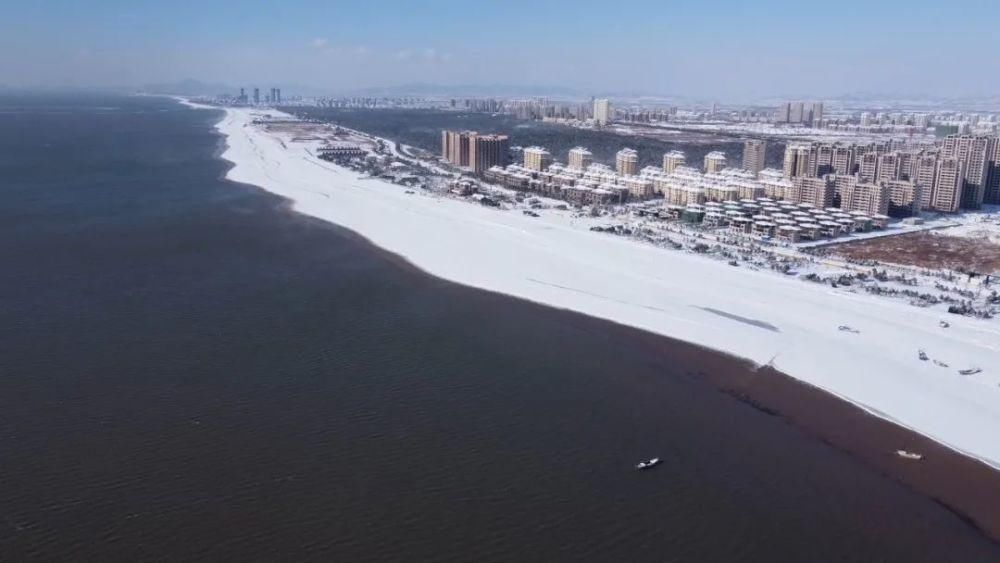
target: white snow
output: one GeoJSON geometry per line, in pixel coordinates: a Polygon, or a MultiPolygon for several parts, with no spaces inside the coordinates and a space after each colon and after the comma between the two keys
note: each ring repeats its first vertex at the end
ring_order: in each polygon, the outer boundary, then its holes
{"type": "Polygon", "coordinates": [[[766,364],[854,403],[876,415],[896,422],[1000,469],[1000,327],[994,323],[917,308],[900,301],[853,293],[764,272],[731,267],[722,262],[586,230],[586,224],[567,213],[546,210],[537,218],[445,198],[406,193],[406,188],[375,179],[360,179],[357,173],[314,158],[305,143],[291,143],[251,125],[252,109],[229,109],[217,127],[229,140],[223,157],[235,164],[226,176],[231,180],[253,184],[293,200],[295,210],[355,230],[380,247],[401,255],[426,272],[452,281],[622,323],[766,364]],[[946,368],[918,359],[918,348],[951,367],[946,368]],[[976,366],[984,372],[962,377],[957,370],[976,366]],[[839,325],[854,327],[860,334],[838,330],[839,325]],[[946,316],[951,328],[938,326],[946,316]]]}
{"type": "Polygon", "coordinates": [[[1000,206],[985,206],[983,211],[963,213],[953,220],[956,226],[941,229],[935,232],[943,235],[979,239],[996,244],[1000,244],[1000,206]]]}

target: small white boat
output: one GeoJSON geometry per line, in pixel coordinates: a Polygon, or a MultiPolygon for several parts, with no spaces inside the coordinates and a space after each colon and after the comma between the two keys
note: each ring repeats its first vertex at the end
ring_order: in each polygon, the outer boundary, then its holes
{"type": "Polygon", "coordinates": [[[900,449],[895,452],[897,456],[907,459],[914,460],[921,460],[923,457],[923,455],[918,453],[908,451],[900,449]]]}
{"type": "Polygon", "coordinates": [[[657,465],[661,462],[660,458],[653,458],[646,461],[641,462],[636,465],[636,470],[643,470],[651,468],[657,465]]]}

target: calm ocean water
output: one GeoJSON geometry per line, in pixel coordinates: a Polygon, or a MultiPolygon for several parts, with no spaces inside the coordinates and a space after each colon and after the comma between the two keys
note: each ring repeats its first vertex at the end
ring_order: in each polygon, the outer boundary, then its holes
{"type": "Polygon", "coordinates": [[[228,166],[217,158],[221,140],[211,128],[218,112],[188,110],[169,100],[137,97],[8,95],[0,100],[0,560],[81,560],[744,561],[994,561],[999,551],[952,513],[790,427],[679,372],[671,361],[670,342],[654,348],[613,325],[446,283],[426,276],[338,228],[292,213],[278,197],[221,179],[228,166]],[[631,465],[655,454],[667,459],[656,471],[638,474],[631,465]]]}

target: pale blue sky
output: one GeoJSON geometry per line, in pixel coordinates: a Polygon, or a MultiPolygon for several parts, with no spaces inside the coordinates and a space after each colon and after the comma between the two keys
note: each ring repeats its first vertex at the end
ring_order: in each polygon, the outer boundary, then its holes
{"type": "Polygon", "coordinates": [[[0,84],[23,86],[87,86],[140,84],[189,78],[238,85],[305,84],[333,92],[403,83],[557,85],[589,92],[628,91],[734,99],[789,95],[828,96],[860,91],[923,95],[991,95],[1000,93],[1000,34],[996,31],[996,0],[867,0],[804,1],[756,0],[592,2],[588,1],[314,0],[219,0],[156,2],[137,0],[0,0],[0,84]]]}

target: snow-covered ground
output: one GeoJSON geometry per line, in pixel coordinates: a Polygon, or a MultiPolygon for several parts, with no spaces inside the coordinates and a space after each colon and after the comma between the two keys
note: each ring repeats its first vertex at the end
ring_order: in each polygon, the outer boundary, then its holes
{"type": "Polygon", "coordinates": [[[217,127],[229,140],[223,158],[235,163],[227,178],[252,184],[293,200],[295,210],[347,227],[430,273],[449,280],[603,318],[694,343],[773,366],[794,377],[850,401],[883,418],[892,420],[1000,469],[1000,324],[911,307],[903,302],[840,290],[766,272],[728,266],[725,262],[587,230],[595,221],[569,213],[545,209],[540,218],[420,193],[376,179],[361,179],[357,173],[315,158],[312,145],[278,138],[251,125],[253,110],[229,108],[217,127]],[[981,367],[983,372],[963,377],[958,369],[981,367]],[[937,363],[917,358],[921,348],[937,363]],[[946,316],[950,328],[938,325],[946,316]],[[846,324],[852,331],[837,329],[846,324]]]}
{"type": "Polygon", "coordinates": [[[993,243],[1000,244],[1000,206],[985,206],[984,210],[977,212],[967,212],[960,215],[951,222],[959,224],[952,227],[944,228],[937,231],[938,234],[988,240],[993,243]]]}

